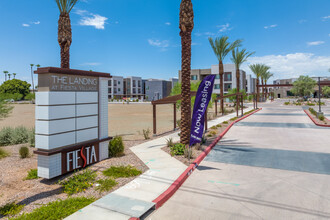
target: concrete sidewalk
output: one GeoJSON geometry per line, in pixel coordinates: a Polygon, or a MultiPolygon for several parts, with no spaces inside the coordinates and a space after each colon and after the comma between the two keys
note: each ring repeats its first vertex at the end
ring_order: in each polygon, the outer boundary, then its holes
{"type": "MultiPolygon", "coordinates": [[[[113,192],[100,199],[88,206],[68,217],[65,219],[72,220],[84,220],[95,219],[99,220],[108,219],[117,219],[115,220],[127,219],[134,217],[139,218],[149,211],[154,209],[155,203],[151,202],[154,200],[170,187],[173,182],[186,170],[187,166],[160,149],[166,145],[166,140],[169,138],[173,138],[174,143],[180,140],[177,132],[171,134],[130,148],[149,168],[149,170],[129,183],[113,192]]],[[[236,116],[236,112],[213,120],[208,122],[208,127],[211,127],[236,116]]],[[[254,108],[251,107],[244,109],[244,113],[251,110],[254,108]]]]}

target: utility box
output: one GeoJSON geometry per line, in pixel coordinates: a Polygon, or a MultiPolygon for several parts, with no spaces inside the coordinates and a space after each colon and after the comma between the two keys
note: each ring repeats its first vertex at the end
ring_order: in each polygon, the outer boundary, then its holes
{"type": "Polygon", "coordinates": [[[49,67],[44,68],[40,68],[34,73],[38,74],[38,91],[36,95],[35,120],[35,145],[37,149],[34,153],[38,155],[38,176],[49,179],[83,168],[108,158],[108,145],[110,138],[108,135],[108,81],[111,77],[110,74],[88,71],[49,67]]]}

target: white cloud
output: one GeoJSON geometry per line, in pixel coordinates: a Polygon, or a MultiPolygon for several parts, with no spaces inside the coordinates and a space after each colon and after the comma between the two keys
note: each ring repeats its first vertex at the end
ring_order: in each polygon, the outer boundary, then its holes
{"type": "Polygon", "coordinates": [[[320,45],[326,43],[323,41],[315,41],[311,42],[307,42],[307,45],[310,46],[315,46],[320,45]]]}
{"type": "Polygon", "coordinates": [[[303,19],[299,20],[298,23],[301,23],[299,24],[307,22],[307,20],[303,19]]]}
{"type": "Polygon", "coordinates": [[[250,57],[247,63],[241,67],[248,73],[253,75],[248,65],[258,63],[262,63],[267,65],[271,67],[270,72],[274,73],[275,78],[293,78],[298,77],[301,75],[317,76],[320,75],[328,75],[328,70],[330,67],[330,56],[317,56],[312,53],[292,53],[294,54],[278,55],[268,55],[260,57],[250,57]]]}
{"type": "Polygon", "coordinates": [[[322,20],[325,21],[329,19],[330,19],[330,15],[322,17],[322,20]]]}
{"type": "Polygon", "coordinates": [[[201,36],[205,36],[210,37],[210,36],[214,36],[217,34],[210,32],[206,32],[202,33],[199,32],[195,33],[195,36],[199,36],[197,37],[201,36]]]}
{"type": "Polygon", "coordinates": [[[100,15],[91,13],[86,10],[76,9],[74,13],[80,15],[81,17],[80,22],[79,20],[79,25],[84,26],[92,26],[96,28],[97,29],[105,29],[105,25],[108,18],[100,15]]]}
{"type": "Polygon", "coordinates": [[[264,26],[265,29],[274,28],[278,26],[277,24],[272,24],[274,25],[264,26]]]}
{"type": "Polygon", "coordinates": [[[23,23],[22,26],[25,27],[30,27],[30,25],[25,23],[23,23]]]}
{"type": "Polygon", "coordinates": [[[32,22],[33,24],[38,25],[40,24],[40,21],[35,21],[37,22],[32,22]]]}
{"type": "Polygon", "coordinates": [[[228,23],[224,25],[220,25],[216,27],[220,28],[219,31],[220,32],[224,32],[229,31],[233,29],[232,26],[231,28],[229,23],[228,23]]]}
{"type": "Polygon", "coordinates": [[[170,26],[172,24],[169,22],[167,22],[164,24],[170,26]]]}
{"type": "Polygon", "coordinates": [[[161,48],[165,48],[169,47],[169,42],[168,40],[164,40],[162,41],[158,40],[148,39],[148,41],[149,45],[161,48]]]}
{"type": "Polygon", "coordinates": [[[95,14],[91,14],[91,16],[83,16],[80,21],[79,24],[82,26],[92,26],[96,28],[97,29],[105,29],[105,22],[109,19],[100,15],[95,14]]]}

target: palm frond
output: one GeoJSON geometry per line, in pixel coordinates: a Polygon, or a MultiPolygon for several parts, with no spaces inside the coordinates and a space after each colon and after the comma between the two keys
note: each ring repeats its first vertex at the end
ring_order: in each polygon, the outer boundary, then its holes
{"type": "Polygon", "coordinates": [[[73,8],[78,1],[79,0],[55,0],[59,9],[61,13],[70,13],[73,8]]]}
{"type": "Polygon", "coordinates": [[[213,39],[211,36],[209,39],[210,44],[214,52],[214,53],[219,61],[224,61],[222,60],[226,57],[228,53],[241,44],[242,40],[237,40],[231,44],[232,43],[228,42],[229,37],[227,36],[221,36],[223,37],[219,37],[213,40],[213,39]]]}
{"type": "Polygon", "coordinates": [[[231,60],[235,65],[237,69],[241,66],[241,64],[247,61],[248,57],[249,57],[255,53],[256,52],[247,52],[246,49],[239,50],[239,48],[235,48],[237,49],[232,50],[232,56],[231,60]]]}
{"type": "Polygon", "coordinates": [[[261,76],[263,79],[263,74],[265,74],[270,68],[270,67],[264,64],[253,64],[249,66],[251,70],[255,75],[257,78],[258,80],[261,76]]]}

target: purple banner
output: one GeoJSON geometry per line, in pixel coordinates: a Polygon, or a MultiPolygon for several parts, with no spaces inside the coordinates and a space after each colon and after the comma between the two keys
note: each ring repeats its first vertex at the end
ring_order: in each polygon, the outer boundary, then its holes
{"type": "Polygon", "coordinates": [[[205,113],[211,98],[212,94],[215,76],[216,75],[209,75],[204,78],[204,79],[200,84],[197,92],[195,101],[194,106],[192,120],[191,126],[190,145],[191,146],[202,141],[203,134],[204,130],[204,125],[205,113]]]}

